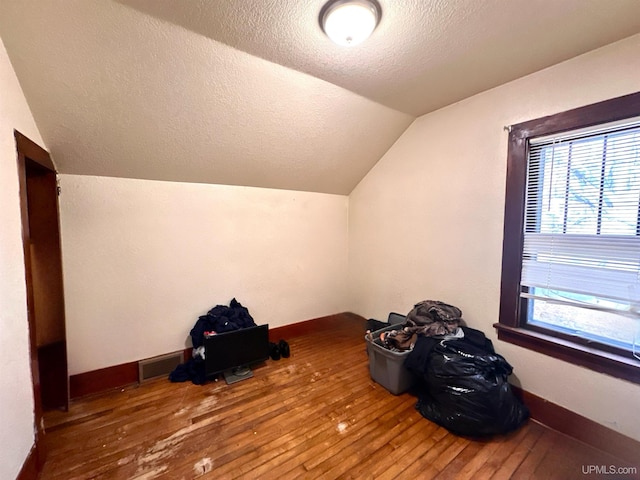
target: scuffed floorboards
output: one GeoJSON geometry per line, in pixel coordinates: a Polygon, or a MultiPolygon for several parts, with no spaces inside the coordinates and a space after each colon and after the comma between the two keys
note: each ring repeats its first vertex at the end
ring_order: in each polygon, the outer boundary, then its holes
{"type": "Polygon", "coordinates": [[[530,421],[516,433],[481,442],[457,437],[420,416],[415,408],[416,398],[408,393],[394,396],[370,379],[364,339],[364,320],[347,315],[337,316],[323,328],[288,340],[291,348],[291,358],[268,362],[254,369],[254,377],[229,386],[223,381],[197,386],[190,383],[173,384],[163,379],[73,402],[68,413],[54,411],[46,415],[48,458],[40,480],[105,479],[252,479],[298,478],[407,479],[450,478],[497,479],[514,477],[556,479],[581,478],[581,465],[625,465],[618,460],[530,421]]]}

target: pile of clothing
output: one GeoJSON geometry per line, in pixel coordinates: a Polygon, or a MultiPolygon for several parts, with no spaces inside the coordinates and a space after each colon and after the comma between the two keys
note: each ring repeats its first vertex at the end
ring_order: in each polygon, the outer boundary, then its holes
{"type": "Polygon", "coordinates": [[[247,308],[243,306],[234,297],[228,306],[222,305],[218,305],[209,310],[206,315],[200,316],[190,332],[194,349],[200,347],[204,344],[205,336],[232,331],[256,325],[247,308]]]}
{"type": "Polygon", "coordinates": [[[419,398],[416,407],[424,417],[446,428],[457,435],[480,437],[506,433],[518,428],[529,416],[528,410],[514,394],[507,379],[512,372],[512,366],[500,355],[496,353],[490,340],[481,331],[466,327],[462,319],[462,312],[459,308],[440,301],[426,300],[415,305],[406,317],[406,321],[396,330],[384,331],[376,342],[394,351],[410,351],[404,361],[404,366],[420,380],[418,391],[419,398]]]}
{"type": "Polygon", "coordinates": [[[191,330],[190,334],[194,350],[191,358],[183,364],[177,366],[169,375],[169,380],[173,382],[183,382],[191,380],[193,384],[202,385],[206,382],[205,366],[204,339],[208,336],[249,327],[256,325],[247,308],[241,305],[234,297],[229,306],[217,305],[208,311],[206,315],[200,316],[191,330]]]}
{"type": "Polygon", "coordinates": [[[443,336],[455,334],[462,323],[462,311],[458,308],[437,300],[427,300],[417,303],[406,317],[401,329],[385,332],[379,340],[386,348],[395,351],[404,351],[412,349],[419,336],[443,336]]]}

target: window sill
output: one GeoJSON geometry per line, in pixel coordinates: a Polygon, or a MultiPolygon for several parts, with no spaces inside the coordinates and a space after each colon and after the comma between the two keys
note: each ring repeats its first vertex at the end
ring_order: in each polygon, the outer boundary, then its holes
{"type": "Polygon", "coordinates": [[[498,332],[498,339],[510,343],[572,363],[598,372],[603,373],[635,383],[640,385],[640,360],[605,352],[546,334],[522,328],[508,326],[497,322],[494,326],[498,332]]]}

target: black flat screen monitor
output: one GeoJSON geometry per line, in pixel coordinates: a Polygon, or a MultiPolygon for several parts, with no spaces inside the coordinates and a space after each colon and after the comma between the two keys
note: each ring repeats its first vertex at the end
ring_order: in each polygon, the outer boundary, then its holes
{"type": "Polygon", "coordinates": [[[269,354],[268,325],[259,325],[214,335],[204,339],[205,353],[205,372],[207,377],[245,367],[268,360],[269,354]]]}

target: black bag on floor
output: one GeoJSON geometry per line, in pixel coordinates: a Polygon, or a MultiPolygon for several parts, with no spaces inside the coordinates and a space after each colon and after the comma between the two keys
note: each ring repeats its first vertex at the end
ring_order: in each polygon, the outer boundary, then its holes
{"type": "MultiPolygon", "coordinates": [[[[426,384],[416,407],[424,417],[446,428],[453,433],[464,436],[479,437],[506,433],[517,429],[529,416],[528,410],[514,394],[507,380],[512,371],[511,365],[500,355],[495,353],[490,341],[482,334],[483,342],[474,342],[467,339],[438,341],[429,347],[428,359],[422,373],[426,384]]],[[[465,333],[481,333],[470,329],[465,329],[465,333]]]]}

